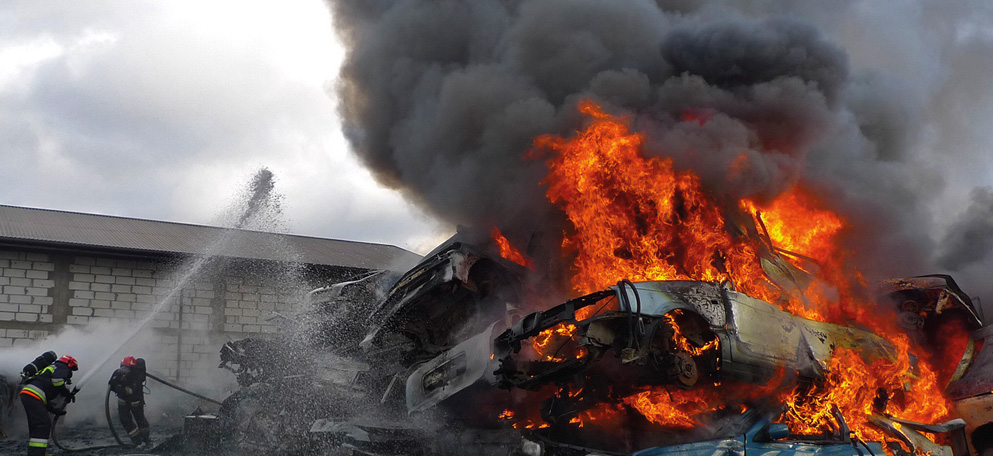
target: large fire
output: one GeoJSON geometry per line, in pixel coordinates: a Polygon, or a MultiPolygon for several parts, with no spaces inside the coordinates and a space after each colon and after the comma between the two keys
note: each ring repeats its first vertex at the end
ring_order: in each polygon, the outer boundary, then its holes
{"type": "MultiPolygon", "coordinates": [[[[833,407],[837,407],[856,433],[866,439],[880,439],[883,435],[866,421],[876,398],[883,394],[886,412],[902,418],[934,423],[947,418],[950,408],[935,372],[947,370],[947,366],[934,366],[921,356],[913,367],[909,354],[917,349],[891,319],[872,316],[870,303],[857,296],[862,283],[861,274],[846,265],[849,254],[841,250],[839,237],[847,228],[847,222],[810,191],[795,185],[770,201],[726,201],[712,195],[692,171],[675,169],[671,159],[643,155],[644,135],[629,130],[629,119],[608,114],[588,100],[578,107],[588,119],[588,126],[569,138],[547,135],[536,138],[532,155],[546,158],[550,170],[545,180],[548,199],[562,209],[572,225],[562,241],[564,255],[574,259],[571,280],[575,293],[584,294],[606,288],[625,278],[634,281],[669,280],[731,281],[740,292],[780,305],[787,311],[805,318],[841,324],[857,324],[887,338],[897,347],[898,359],[867,362],[855,351],[839,348],[834,352],[825,381],[814,385],[780,387],[775,379],[763,391],[779,398],[787,408],[781,418],[795,434],[817,434],[828,428],[833,407]],[[797,283],[794,291],[772,283],[762,268],[762,259],[778,258],[797,269],[810,272],[821,280],[797,283]],[[752,218],[760,232],[745,236],[731,227],[743,225],[730,214],[752,218]]],[[[624,406],[638,411],[649,421],[665,426],[692,427],[695,417],[737,397],[740,408],[755,394],[755,389],[701,385],[690,390],[657,387],[639,392],[574,418],[579,425],[624,406]]],[[[569,338],[574,329],[562,325],[536,337],[533,348],[547,360],[557,360],[559,355],[546,351],[552,337],[569,338]]],[[[704,124],[710,116],[685,115],[683,121],[704,124]]]]}

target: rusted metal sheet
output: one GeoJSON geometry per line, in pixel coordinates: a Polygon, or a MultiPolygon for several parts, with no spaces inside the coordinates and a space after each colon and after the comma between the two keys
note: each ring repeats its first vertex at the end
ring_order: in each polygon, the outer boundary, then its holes
{"type": "Polygon", "coordinates": [[[973,337],[978,341],[983,341],[982,348],[973,356],[973,360],[966,369],[964,374],[957,380],[950,382],[947,389],[949,396],[954,399],[961,399],[993,392],[993,344],[993,326],[989,326],[973,333],[973,337]]]}
{"type": "Polygon", "coordinates": [[[926,275],[916,277],[891,279],[878,282],[874,288],[875,295],[882,299],[887,298],[894,304],[902,319],[902,323],[907,327],[922,326],[926,320],[945,311],[955,309],[965,316],[972,329],[980,328],[983,324],[970,297],[960,289],[952,277],[947,275],[926,275]]]}

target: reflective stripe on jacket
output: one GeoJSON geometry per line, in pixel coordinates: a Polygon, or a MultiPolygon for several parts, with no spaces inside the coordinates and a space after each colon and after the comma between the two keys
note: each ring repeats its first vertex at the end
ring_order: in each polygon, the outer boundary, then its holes
{"type": "Polygon", "coordinates": [[[27,395],[35,398],[41,400],[43,404],[47,404],[47,398],[44,390],[35,386],[30,384],[27,384],[22,386],[20,393],[21,394],[27,395]]]}
{"type": "Polygon", "coordinates": [[[60,395],[68,397],[71,393],[67,387],[68,379],[72,377],[72,372],[65,363],[57,361],[55,363],[42,369],[23,386],[24,391],[29,388],[36,394],[38,398],[47,403],[47,400],[52,399],[60,395]]]}

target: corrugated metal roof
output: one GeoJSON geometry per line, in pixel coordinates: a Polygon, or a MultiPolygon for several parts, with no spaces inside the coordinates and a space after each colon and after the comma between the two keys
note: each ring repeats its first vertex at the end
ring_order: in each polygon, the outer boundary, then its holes
{"type": "Polygon", "coordinates": [[[229,229],[207,226],[52,210],[0,205],[0,241],[25,241],[87,247],[122,249],[156,253],[205,254],[209,250],[212,255],[240,258],[259,259],[374,269],[405,270],[419,260],[419,256],[396,246],[243,230],[229,229]]]}

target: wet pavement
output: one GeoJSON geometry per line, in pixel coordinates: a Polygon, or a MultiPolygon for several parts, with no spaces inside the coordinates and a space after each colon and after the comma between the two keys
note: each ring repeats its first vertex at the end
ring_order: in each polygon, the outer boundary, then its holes
{"type": "MultiPolygon", "coordinates": [[[[67,452],[60,449],[50,442],[49,453],[53,455],[74,455],[85,456],[108,455],[155,455],[159,454],[182,455],[183,453],[175,450],[175,436],[181,433],[183,426],[152,426],[151,437],[155,445],[149,450],[119,447],[106,426],[86,425],[72,428],[58,428],[58,439],[62,446],[73,451],[67,452]]],[[[9,435],[0,440],[0,455],[22,455],[26,453],[27,436],[9,435]]]]}

